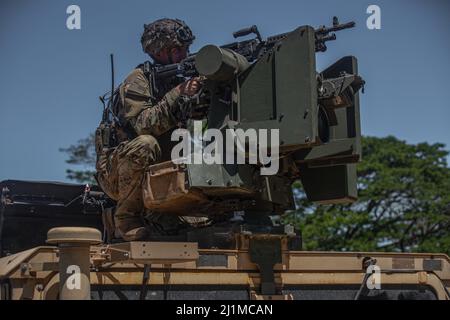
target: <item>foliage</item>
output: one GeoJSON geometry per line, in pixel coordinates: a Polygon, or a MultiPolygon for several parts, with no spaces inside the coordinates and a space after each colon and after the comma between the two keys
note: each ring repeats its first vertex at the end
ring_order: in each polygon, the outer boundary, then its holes
{"type": "Polygon", "coordinates": [[[363,138],[363,161],[357,166],[359,198],[356,203],[345,205],[315,205],[307,201],[299,183],[295,184],[297,211],[286,216],[286,221],[294,224],[302,230],[305,250],[373,251],[450,252],[450,169],[447,165],[446,158],[448,154],[443,144],[435,144],[421,143],[413,145],[390,136],[385,138],[367,137],[363,138]]]}
{"type": "Polygon", "coordinates": [[[75,144],[70,146],[67,148],[60,148],[59,150],[67,154],[69,158],[66,161],[66,163],[77,166],[81,168],[75,170],[73,169],[66,169],[66,175],[68,179],[73,180],[79,183],[88,183],[92,184],[95,183],[94,172],[96,157],[94,139],[94,134],[90,134],[88,137],[80,140],[75,144]]]}

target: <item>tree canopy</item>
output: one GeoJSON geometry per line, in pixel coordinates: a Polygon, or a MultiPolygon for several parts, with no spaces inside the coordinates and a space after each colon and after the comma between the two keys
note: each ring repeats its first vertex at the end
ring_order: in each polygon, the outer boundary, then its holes
{"type": "Polygon", "coordinates": [[[66,148],[60,148],[59,150],[67,154],[68,158],[65,162],[71,165],[75,165],[75,169],[66,169],[66,177],[69,179],[79,183],[95,183],[95,177],[94,179],[96,156],[94,138],[94,134],[90,134],[87,138],[81,139],[75,144],[71,145],[66,148]]]}
{"type": "Polygon", "coordinates": [[[443,144],[430,144],[426,143],[410,144],[391,136],[385,138],[363,137],[363,160],[357,165],[358,183],[358,201],[345,205],[315,205],[307,201],[299,183],[295,183],[297,211],[287,215],[285,220],[296,225],[302,232],[305,249],[312,250],[363,251],[442,252],[450,253],[450,169],[447,165],[446,158],[448,154],[443,144]]]}

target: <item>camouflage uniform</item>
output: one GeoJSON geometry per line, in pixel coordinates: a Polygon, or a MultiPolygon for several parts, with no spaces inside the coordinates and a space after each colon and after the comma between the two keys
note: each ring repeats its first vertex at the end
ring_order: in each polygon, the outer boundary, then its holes
{"type": "MultiPolygon", "coordinates": [[[[117,201],[117,206],[115,215],[116,225],[126,220],[132,222],[127,228],[142,227],[142,223],[139,218],[144,209],[142,197],[142,182],[146,168],[150,165],[159,161],[161,157],[161,149],[158,143],[157,138],[177,125],[179,91],[175,88],[168,92],[155,104],[150,103],[150,83],[141,68],[135,68],[127,77],[119,88],[119,107],[116,111],[119,120],[138,135],[131,141],[126,133],[120,131],[118,147],[103,149],[100,135],[96,137],[97,161],[96,165],[98,181],[104,191],[113,199],[117,201]]],[[[143,50],[149,53],[149,48],[154,50],[168,42],[170,38],[164,38],[166,42],[155,36],[154,29],[164,36],[164,29],[160,29],[161,23],[165,23],[168,19],[161,19],[150,25],[146,25],[142,41],[143,50]],[[152,25],[153,29],[149,30],[152,25]]],[[[172,40],[172,44],[182,44],[172,40]]]]}

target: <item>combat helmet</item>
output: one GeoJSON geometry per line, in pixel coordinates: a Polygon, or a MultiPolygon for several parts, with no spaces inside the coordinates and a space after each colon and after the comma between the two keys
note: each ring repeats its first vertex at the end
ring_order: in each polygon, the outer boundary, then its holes
{"type": "Polygon", "coordinates": [[[190,45],[195,38],[191,30],[183,20],[164,18],[155,21],[149,24],[144,24],[144,31],[141,38],[142,49],[148,54],[157,53],[164,47],[185,46],[190,45]]]}

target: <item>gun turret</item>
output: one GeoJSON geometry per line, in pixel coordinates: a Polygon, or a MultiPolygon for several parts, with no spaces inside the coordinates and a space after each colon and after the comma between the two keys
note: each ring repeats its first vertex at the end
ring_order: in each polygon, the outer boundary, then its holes
{"type": "MultiPolygon", "coordinates": [[[[334,17],[332,26],[315,29],[310,26],[300,27],[291,32],[271,37],[262,42],[256,38],[220,47],[208,45],[202,48],[196,55],[195,63],[197,71],[208,79],[206,83],[211,101],[207,120],[208,128],[230,128],[246,130],[251,129],[276,129],[279,135],[279,151],[281,168],[275,176],[267,179],[280,179],[289,186],[289,182],[299,178],[302,182],[309,200],[324,203],[338,203],[354,201],[357,197],[356,188],[356,165],[361,155],[358,93],[365,81],[358,75],[356,58],[350,56],[342,58],[321,73],[316,70],[316,52],[326,51],[325,42],[336,39],[335,31],[354,27],[354,22],[342,24],[334,17]],[[253,63],[249,57],[253,57],[253,63]]],[[[279,200],[270,197],[269,202],[279,205],[286,209],[291,202],[280,196],[279,200]]],[[[235,35],[239,36],[255,33],[257,29],[251,27],[238,31],[235,35]]],[[[236,165],[236,172],[251,171],[251,165],[236,165]]],[[[218,172],[213,177],[222,177],[221,166],[217,165],[218,172]]],[[[202,185],[202,181],[193,181],[193,186],[202,185]]],[[[255,187],[251,180],[248,184],[249,190],[255,187]]],[[[208,166],[209,173],[217,167],[208,166]]],[[[224,183],[228,187],[233,186],[234,176],[229,185],[224,183]]],[[[282,192],[289,193],[289,187],[282,192]]],[[[192,168],[202,172],[207,170],[192,168]]],[[[274,180],[267,183],[277,184],[274,180]]],[[[242,179],[241,173],[235,173],[242,179]]],[[[237,182],[236,187],[243,188],[237,182]]],[[[273,185],[274,190],[279,187],[273,185]]]]}

